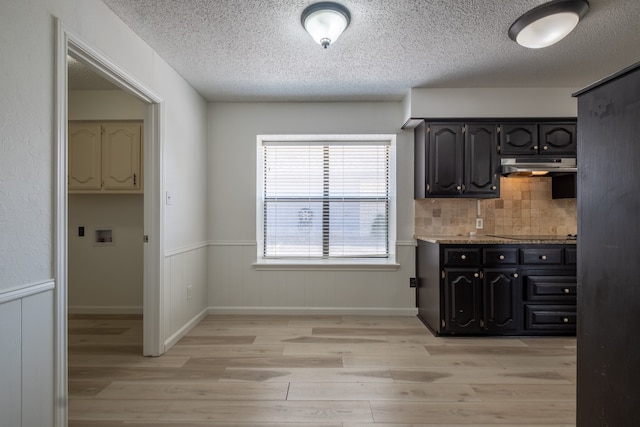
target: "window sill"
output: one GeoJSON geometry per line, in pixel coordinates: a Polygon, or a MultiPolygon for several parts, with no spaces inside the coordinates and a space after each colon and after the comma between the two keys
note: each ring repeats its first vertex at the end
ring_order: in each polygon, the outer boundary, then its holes
{"type": "Polygon", "coordinates": [[[333,259],[329,260],[325,259],[312,260],[306,259],[260,259],[252,265],[255,270],[328,270],[351,271],[395,271],[399,269],[400,265],[392,258],[388,259],[347,259],[343,260],[337,259],[333,259]]]}

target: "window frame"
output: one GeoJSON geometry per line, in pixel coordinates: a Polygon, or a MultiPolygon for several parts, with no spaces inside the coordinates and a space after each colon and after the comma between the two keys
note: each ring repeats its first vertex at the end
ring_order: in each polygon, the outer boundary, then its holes
{"type": "Polygon", "coordinates": [[[256,217],[257,257],[254,267],[259,268],[281,268],[294,269],[310,267],[328,267],[352,270],[381,268],[386,269],[396,269],[400,266],[395,262],[396,227],[396,134],[293,134],[291,135],[257,135],[256,198],[256,217]],[[388,191],[389,203],[387,243],[389,253],[389,257],[351,257],[329,258],[281,257],[263,257],[264,251],[264,162],[263,145],[274,142],[285,143],[318,144],[323,142],[334,143],[343,143],[356,145],[364,142],[383,143],[389,146],[389,166],[388,191]]]}

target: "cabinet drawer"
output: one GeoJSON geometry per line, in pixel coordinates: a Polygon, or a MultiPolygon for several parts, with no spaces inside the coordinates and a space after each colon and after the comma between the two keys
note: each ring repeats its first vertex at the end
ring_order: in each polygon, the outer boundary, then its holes
{"type": "Polygon", "coordinates": [[[575,276],[527,276],[526,280],[527,296],[528,300],[575,300],[577,288],[577,281],[575,276]]]}
{"type": "Polygon", "coordinates": [[[518,248],[488,248],[483,250],[483,263],[492,265],[513,264],[518,264],[518,248]]]}
{"type": "Polygon", "coordinates": [[[480,248],[444,248],[444,266],[480,266],[480,248]]]}
{"type": "Polygon", "coordinates": [[[563,248],[527,248],[525,249],[521,249],[521,264],[562,264],[563,260],[563,248]]]}
{"type": "Polygon", "coordinates": [[[577,263],[577,252],[576,248],[566,248],[565,251],[565,264],[568,265],[576,265],[577,263]]]}
{"type": "Polygon", "coordinates": [[[577,314],[575,305],[525,305],[526,329],[537,330],[575,331],[576,323],[577,314]]]}

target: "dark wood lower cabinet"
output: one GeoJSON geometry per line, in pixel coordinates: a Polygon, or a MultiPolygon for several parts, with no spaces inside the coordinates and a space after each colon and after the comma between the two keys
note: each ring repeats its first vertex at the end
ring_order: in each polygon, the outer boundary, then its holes
{"type": "Polygon", "coordinates": [[[549,244],[539,245],[445,245],[419,241],[417,251],[417,299],[420,319],[438,335],[542,335],[575,334],[576,320],[576,290],[575,245],[549,244]]]}
{"type": "Polygon", "coordinates": [[[485,322],[484,329],[490,333],[510,333],[519,331],[519,320],[520,320],[518,303],[521,290],[521,285],[516,268],[510,269],[485,269],[483,282],[484,298],[484,316],[485,322]]]}

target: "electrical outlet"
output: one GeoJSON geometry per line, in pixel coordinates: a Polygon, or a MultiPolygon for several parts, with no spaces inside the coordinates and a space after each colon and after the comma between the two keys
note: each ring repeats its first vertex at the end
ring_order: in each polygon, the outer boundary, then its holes
{"type": "Polygon", "coordinates": [[[410,279],[410,288],[416,288],[417,286],[417,279],[413,277],[411,278],[410,279]]]}
{"type": "Polygon", "coordinates": [[[187,288],[187,300],[191,300],[193,296],[192,294],[193,288],[193,286],[192,285],[188,285],[187,288]]]}
{"type": "Polygon", "coordinates": [[[476,229],[483,229],[483,219],[481,218],[476,218],[476,229]]]}

